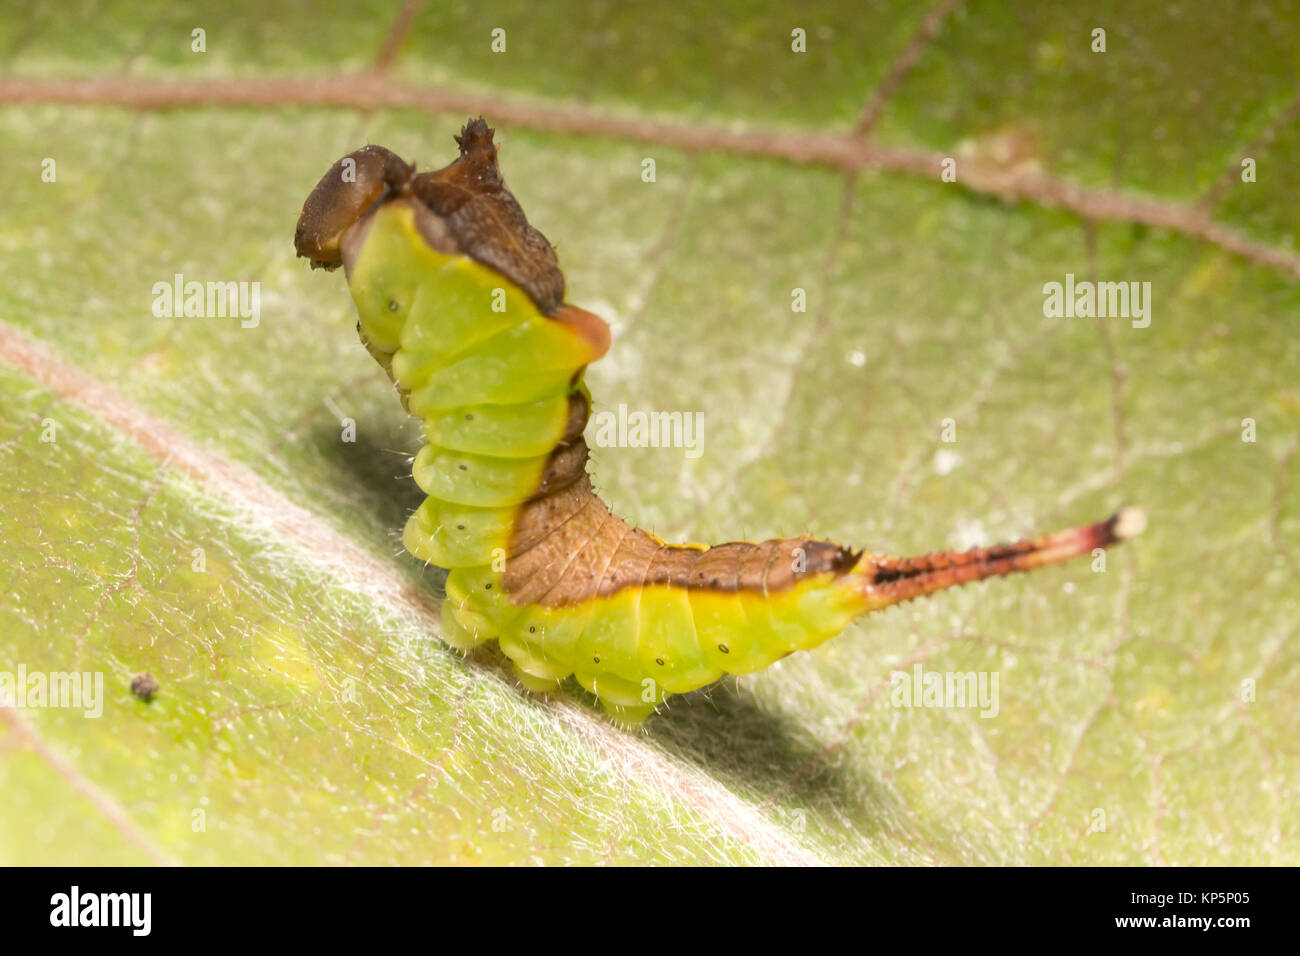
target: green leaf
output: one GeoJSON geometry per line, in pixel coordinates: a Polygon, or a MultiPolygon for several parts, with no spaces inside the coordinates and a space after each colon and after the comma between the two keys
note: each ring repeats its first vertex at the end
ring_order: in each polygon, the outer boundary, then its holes
{"type": "Polygon", "coordinates": [[[0,115],[7,207],[0,221],[0,529],[9,559],[0,577],[0,673],[102,675],[102,714],[71,707],[0,708],[0,861],[7,863],[1296,863],[1295,802],[1300,544],[1300,371],[1293,9],[1240,15],[1206,2],[1005,11],[1001,5],[786,5],[620,6],[428,3],[408,25],[393,4],[352,4],[327,17],[302,4],[267,16],[264,4],[88,4],[77,18],[37,9],[0,12],[0,115]],[[500,124],[502,170],[532,221],[557,245],[572,301],[611,320],[615,346],[587,375],[597,407],[704,412],[703,456],[672,449],[594,448],[597,487],[619,512],[666,537],[710,541],[811,532],[879,552],[910,554],[1012,538],[1102,518],[1123,503],[1147,508],[1149,531],[1105,557],[970,587],[868,617],[816,650],[672,702],[636,736],[614,731],[577,689],[549,702],[518,692],[492,652],[463,659],[435,639],[442,575],[404,554],[397,534],[419,498],[408,471],[421,437],[357,338],[344,278],[293,258],[292,231],[302,200],[333,159],[371,141],[430,168],[448,160],[465,106],[500,124]],[[1045,316],[1043,285],[1066,278],[1151,283],[1151,322],[1045,316]],[[153,286],[186,280],[260,283],[260,319],[156,317],[153,286]],[[998,710],[897,706],[890,675],[923,671],[998,675],[998,710]],[[1077,183],[1111,205],[1085,220],[1049,186],[1077,183]],[[987,195],[989,174],[1028,177],[1027,198],[1010,205],[987,195]],[[362,111],[343,104],[352,82],[391,105],[362,111]],[[150,703],[131,695],[131,678],[147,671],[160,686],[150,703]],[[939,181],[941,157],[956,158],[957,183],[939,181]],[[1236,175],[1242,156],[1257,160],[1256,182],[1236,175]],[[702,151],[739,131],[749,146],[702,151]],[[871,116],[865,160],[852,130],[871,116]],[[1090,51],[1093,28],[1107,28],[1107,53],[1090,51]],[[806,29],[807,53],[791,52],[792,29],[806,29]],[[491,52],[492,29],[506,29],[507,52],[491,52]],[[1179,212],[1154,224],[1149,199],[1179,212]],[[207,53],[190,52],[193,29],[205,29],[207,53]],[[100,80],[74,97],[68,78],[100,80]],[[292,78],[327,78],[316,95],[292,78]]]}

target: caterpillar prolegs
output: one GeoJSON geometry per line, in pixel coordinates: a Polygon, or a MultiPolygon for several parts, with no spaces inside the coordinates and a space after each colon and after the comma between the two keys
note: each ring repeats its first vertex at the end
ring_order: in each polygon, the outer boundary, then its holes
{"type": "Polygon", "coordinates": [[[532,227],[500,176],[492,131],[481,118],[468,123],[457,140],[460,156],[442,170],[420,173],[382,147],[368,146],[337,161],[309,196],[297,226],[296,247],[316,267],[344,266],[358,314],[361,341],[394,381],[405,408],[422,420],[425,443],[416,456],[412,477],[428,496],[404,527],[403,544],[416,557],[449,569],[442,618],[443,639],[462,650],[496,638],[525,687],[545,692],[572,675],[623,725],[637,725],[667,696],[706,686],[724,675],[752,673],[797,650],[812,648],[838,633],[858,615],[966,582],[1054,564],[1112,545],[1142,530],[1142,512],[1125,508],[1106,521],[1001,546],[904,558],[876,555],[805,537],[709,546],[668,544],[612,514],[590,487],[583,434],[591,406],[582,373],[610,347],[609,329],[601,319],[564,301],[565,283],[551,244],[532,227]]]}

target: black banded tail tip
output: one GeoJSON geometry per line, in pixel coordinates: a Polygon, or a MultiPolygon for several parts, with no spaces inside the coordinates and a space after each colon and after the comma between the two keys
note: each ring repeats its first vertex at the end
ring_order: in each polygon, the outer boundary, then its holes
{"type": "Polygon", "coordinates": [[[1117,542],[1128,540],[1137,536],[1145,529],[1147,522],[1146,512],[1141,507],[1130,506],[1119,509],[1107,522],[1110,533],[1117,542]]]}

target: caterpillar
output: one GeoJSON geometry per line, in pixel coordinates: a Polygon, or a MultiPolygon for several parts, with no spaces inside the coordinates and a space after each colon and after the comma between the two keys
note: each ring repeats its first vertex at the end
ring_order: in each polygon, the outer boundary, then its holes
{"type": "Polygon", "coordinates": [[[637,726],[667,697],[711,684],[725,674],[748,674],[835,636],[859,615],[964,583],[1059,563],[1123,541],[1141,531],[1145,518],[1138,508],[1123,508],[1105,521],[1004,545],[904,558],[875,554],[808,537],[714,545],[670,544],[612,514],[591,487],[584,433],[592,403],[583,372],[611,346],[605,321],[565,301],[565,282],[553,246],[532,226],[501,176],[493,131],[481,117],[467,123],[456,140],[460,155],[443,169],[421,173],[383,147],[368,145],[337,161],[308,196],[298,222],[294,246],[316,269],[344,267],[362,343],[393,381],[404,408],[421,420],[426,442],[414,458],[413,478],[427,496],[405,525],[402,542],[413,556],[449,570],[441,619],[443,640],[464,651],[496,638],[523,686],[540,693],[554,689],[572,674],[623,727],[637,726]]]}

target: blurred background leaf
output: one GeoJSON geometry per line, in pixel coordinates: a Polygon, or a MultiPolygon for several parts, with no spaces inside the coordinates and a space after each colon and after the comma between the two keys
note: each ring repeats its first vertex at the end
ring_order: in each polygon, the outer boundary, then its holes
{"type": "Polygon", "coordinates": [[[0,227],[0,524],[9,558],[0,595],[0,670],[102,672],[103,716],[55,708],[0,709],[0,861],[7,863],[1296,863],[1297,762],[1300,367],[1296,242],[1300,6],[1294,3],[862,4],[404,3],[86,3],[0,10],[0,124],[7,195],[0,227]],[[615,347],[587,376],[600,408],[702,410],[705,450],[595,449],[597,486],[622,514],[668,537],[713,540],[809,532],[899,555],[1006,539],[1145,505],[1151,528],[1095,573],[1086,562],[968,588],[868,618],[817,650],[673,702],[637,736],[612,732],[578,691],[546,704],[515,691],[490,653],[465,661],[434,639],[441,575],[402,553],[396,532],[419,499],[408,465],[421,439],[353,333],[355,317],[341,274],[312,273],[293,257],[292,230],[302,200],[332,160],[365,142],[381,143],[428,169],[448,161],[466,103],[501,126],[503,172],[532,220],[558,247],[573,300],[612,321],[615,347]],[[1043,284],[1065,277],[1152,283],[1152,322],[1044,317],[1043,284]],[[1000,712],[891,707],[890,672],[996,671],[1000,712]],[[261,319],[155,317],[152,287],[179,273],[192,280],[260,283],[261,319]],[[1087,186],[1103,217],[1060,208],[1042,183],[1087,186]],[[973,170],[1031,181],[1023,202],[990,199],[973,170]],[[878,150],[852,164],[790,156],[820,143],[850,151],[878,150]],[[757,136],[755,148],[698,149],[713,136],[757,136]],[[128,686],[147,670],[161,686],[147,705],[128,686]],[[934,156],[956,158],[958,183],[940,183],[934,156]],[[1146,201],[1165,201],[1175,221],[1153,225],[1146,201]],[[342,442],[340,418],[356,420],[357,442],[342,442]],[[807,291],[808,312],[791,312],[792,289],[807,291]],[[1244,156],[1257,161],[1257,181],[1239,179],[1244,156]]]}

